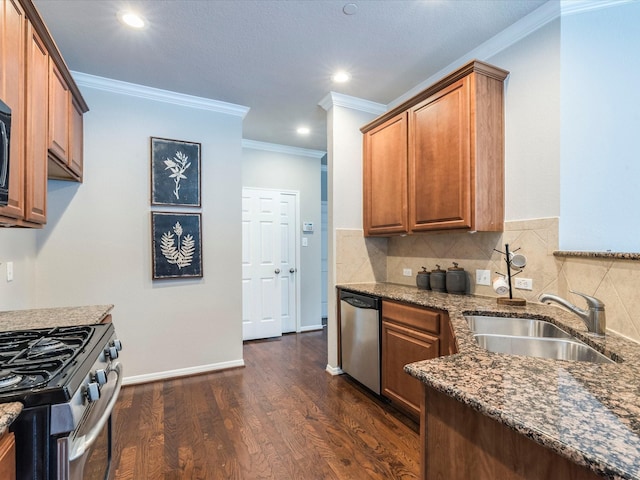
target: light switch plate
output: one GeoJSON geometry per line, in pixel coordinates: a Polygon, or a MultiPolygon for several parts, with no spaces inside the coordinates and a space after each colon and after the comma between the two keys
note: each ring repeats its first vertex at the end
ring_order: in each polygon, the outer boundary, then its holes
{"type": "Polygon", "coordinates": [[[532,290],[533,288],[533,283],[532,279],[524,278],[515,278],[515,288],[517,289],[528,290],[532,290]]]}
{"type": "Polygon", "coordinates": [[[487,286],[491,285],[490,270],[476,270],[476,284],[479,285],[485,285],[487,286]]]}
{"type": "Polygon", "coordinates": [[[7,282],[9,282],[13,281],[14,275],[13,266],[13,262],[7,262],[6,266],[7,270],[7,282]]]}
{"type": "Polygon", "coordinates": [[[403,276],[407,276],[408,277],[412,276],[412,269],[408,268],[404,268],[403,271],[403,276]]]}

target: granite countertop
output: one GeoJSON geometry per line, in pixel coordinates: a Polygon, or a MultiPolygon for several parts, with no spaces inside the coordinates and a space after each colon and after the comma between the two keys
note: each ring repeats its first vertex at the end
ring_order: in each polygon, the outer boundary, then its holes
{"type": "Polygon", "coordinates": [[[0,331],[6,331],[26,329],[31,329],[48,328],[60,326],[73,326],[86,325],[100,323],[109,314],[114,305],[92,305],[90,306],[66,307],[23,310],[7,311],[0,311],[0,331]]]}
{"type": "Polygon", "coordinates": [[[495,298],[438,293],[395,284],[344,284],[340,288],[447,311],[454,330],[458,350],[456,354],[406,365],[404,370],[429,386],[508,426],[540,444],[606,478],[615,479],[640,479],[640,345],[621,336],[608,332],[604,339],[590,336],[581,320],[575,315],[555,306],[529,303],[524,307],[498,305],[495,298]],[[489,314],[545,319],[561,326],[570,333],[614,359],[618,363],[602,364],[564,361],[491,353],[476,344],[463,314],[489,314]]]}
{"type": "Polygon", "coordinates": [[[18,416],[22,411],[23,407],[22,403],[16,402],[0,404],[0,436],[4,434],[8,429],[11,424],[18,416]]]}

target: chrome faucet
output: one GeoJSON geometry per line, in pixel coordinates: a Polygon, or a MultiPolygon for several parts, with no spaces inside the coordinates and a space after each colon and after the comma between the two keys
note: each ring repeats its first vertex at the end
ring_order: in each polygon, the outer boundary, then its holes
{"type": "Polygon", "coordinates": [[[589,332],[597,336],[605,336],[606,324],[605,305],[599,299],[579,292],[572,291],[570,292],[583,297],[586,301],[588,306],[588,310],[584,310],[572,304],[566,300],[556,295],[545,293],[541,294],[538,298],[540,302],[545,303],[555,302],[565,307],[580,317],[586,325],[589,332]]]}

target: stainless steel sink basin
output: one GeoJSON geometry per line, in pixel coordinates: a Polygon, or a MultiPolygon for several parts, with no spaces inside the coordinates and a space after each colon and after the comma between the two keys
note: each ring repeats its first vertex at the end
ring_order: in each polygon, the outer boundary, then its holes
{"type": "Polygon", "coordinates": [[[467,315],[466,319],[478,345],[491,352],[562,360],[591,362],[596,363],[614,363],[612,360],[574,337],[557,326],[547,321],[537,319],[510,317],[501,317],[477,315],[467,315]]]}
{"type": "Polygon", "coordinates": [[[470,328],[474,333],[532,337],[559,338],[573,338],[572,336],[550,322],[536,319],[508,317],[482,316],[477,315],[465,316],[470,328]]]}
{"type": "Polygon", "coordinates": [[[595,363],[615,363],[610,359],[589,346],[575,339],[563,338],[552,338],[487,334],[475,334],[474,337],[479,345],[489,351],[499,353],[537,357],[561,360],[580,361],[595,363]]]}

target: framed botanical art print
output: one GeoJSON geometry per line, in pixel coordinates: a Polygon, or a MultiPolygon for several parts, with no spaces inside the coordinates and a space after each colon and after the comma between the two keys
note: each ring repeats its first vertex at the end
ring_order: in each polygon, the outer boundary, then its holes
{"type": "Polygon", "coordinates": [[[203,276],[202,259],[201,213],[180,213],[158,212],[153,211],[151,215],[152,233],[152,279],[190,278],[203,276]]]}
{"type": "Polygon", "coordinates": [[[192,142],[151,137],[151,205],[189,206],[200,207],[201,203],[200,187],[201,183],[201,144],[192,142]]]}

